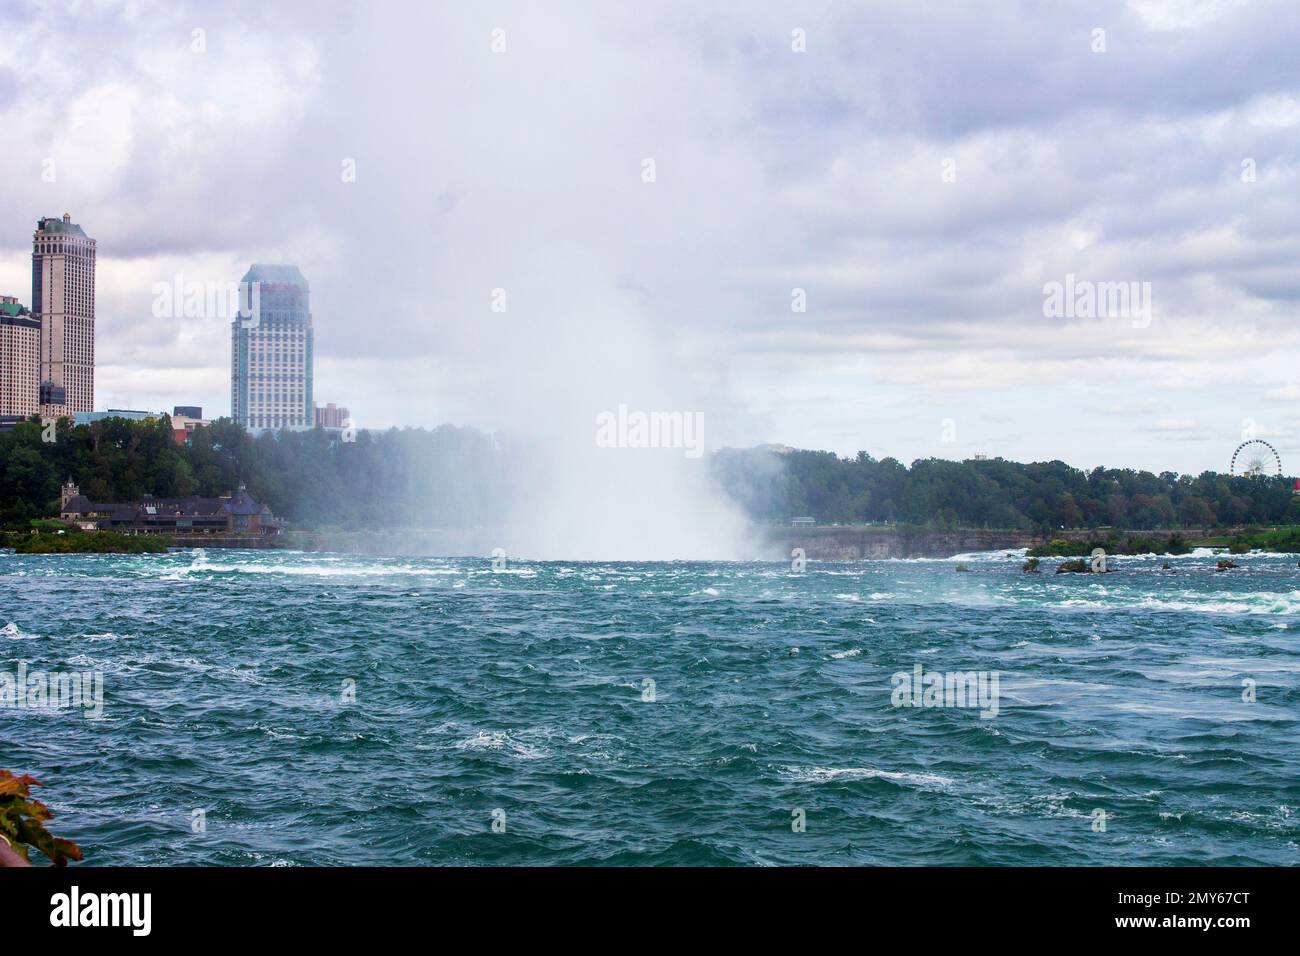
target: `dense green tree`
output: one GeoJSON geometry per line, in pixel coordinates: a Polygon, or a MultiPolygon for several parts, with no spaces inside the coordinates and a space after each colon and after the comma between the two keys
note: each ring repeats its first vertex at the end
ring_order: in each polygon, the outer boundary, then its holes
{"type": "Polygon", "coordinates": [[[459,527],[484,525],[500,519],[513,482],[530,480],[506,467],[506,454],[492,435],[455,427],[359,432],[351,442],[320,430],[252,436],[225,418],[194,432],[188,445],[177,446],[170,420],[109,419],[76,428],[61,419],[52,442],[44,442],[40,422],[25,422],[0,435],[0,525],[23,528],[34,518],[52,516],[57,510],[61,484],[71,477],[85,496],[97,501],[127,501],[150,495],[166,497],[229,495],[243,482],[253,496],[296,524],[312,527],[459,527]]]}
{"type": "MultiPolygon", "coordinates": [[[[144,496],[227,495],[245,483],[252,496],[301,526],[459,528],[500,523],[520,496],[516,491],[551,479],[535,472],[530,448],[467,428],[403,429],[358,432],[350,442],[320,430],[252,436],[224,418],[194,432],[188,444],[177,447],[169,419],[141,421],[109,419],[80,427],[61,419],[51,437],[35,419],[0,433],[0,525],[17,528],[56,513],[61,483],[71,477],[93,501],[126,501],[144,496]]],[[[877,460],[864,452],[846,460],[826,451],[722,450],[711,457],[716,482],[752,519],[783,522],[802,514],[824,523],[901,522],[934,527],[1016,528],[1045,531],[1061,528],[1198,528],[1213,525],[1300,525],[1300,503],[1288,478],[1239,478],[1208,472],[1196,476],[1101,468],[1083,472],[1059,461],[1019,463],[1003,460],[917,460],[909,467],[892,458],[877,460]]]]}
{"type": "Polygon", "coordinates": [[[825,452],[800,451],[780,452],[764,448],[718,452],[713,459],[719,483],[754,519],[784,521],[795,515],[811,515],[822,523],[901,522],[940,527],[960,526],[1036,530],[1115,527],[1128,529],[1197,528],[1221,524],[1300,524],[1300,499],[1293,495],[1290,478],[1238,478],[1207,472],[1197,476],[1099,468],[1084,472],[1058,461],[1021,464],[1000,459],[958,462],[934,459],[916,460],[909,469],[891,458],[877,461],[863,451],[850,460],[825,452]]]}

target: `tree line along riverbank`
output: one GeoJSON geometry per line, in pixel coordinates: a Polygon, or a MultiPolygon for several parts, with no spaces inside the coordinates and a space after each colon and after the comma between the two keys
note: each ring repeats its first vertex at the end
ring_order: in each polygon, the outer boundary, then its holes
{"type": "MultiPolygon", "coordinates": [[[[298,528],[362,531],[409,528],[471,529],[491,526],[558,479],[551,456],[537,453],[537,440],[526,435],[487,434],[472,428],[448,426],[359,431],[348,441],[320,430],[253,435],[227,418],[198,429],[180,446],[166,416],[142,421],[108,418],[83,426],[62,418],[49,430],[37,418],[0,432],[0,528],[23,530],[30,519],[56,515],[62,482],[73,478],[91,501],[116,501],[230,494],[242,483],[253,497],[298,528]]],[[[1022,463],[999,458],[958,461],[930,458],[910,462],[774,446],[719,450],[701,461],[725,499],[756,524],[787,524],[794,516],[810,516],[822,525],[885,524],[951,532],[967,529],[1010,529],[1046,537],[1052,529],[1095,530],[1108,527],[1147,531],[1164,528],[1269,527],[1300,525],[1300,500],[1287,477],[1243,477],[1209,471],[1196,475],[1101,467],[1080,470],[1060,461],[1022,463]]]]}

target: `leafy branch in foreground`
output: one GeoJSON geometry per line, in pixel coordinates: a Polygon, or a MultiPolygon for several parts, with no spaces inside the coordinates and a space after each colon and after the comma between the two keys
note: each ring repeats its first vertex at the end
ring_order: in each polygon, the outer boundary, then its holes
{"type": "Polygon", "coordinates": [[[9,771],[0,768],[0,835],[8,841],[14,852],[24,860],[30,862],[28,847],[36,847],[56,866],[66,866],[69,859],[79,861],[83,859],[82,851],[74,842],[52,836],[45,828],[44,822],[52,818],[52,814],[44,804],[30,796],[30,786],[41,786],[40,782],[26,774],[17,777],[9,771]]]}

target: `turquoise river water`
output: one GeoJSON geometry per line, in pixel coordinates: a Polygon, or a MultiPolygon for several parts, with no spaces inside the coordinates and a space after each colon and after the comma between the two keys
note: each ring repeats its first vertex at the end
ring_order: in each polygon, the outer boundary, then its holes
{"type": "Polygon", "coordinates": [[[812,562],[802,574],[777,563],[522,563],[277,552],[183,550],[160,556],[20,556],[0,551],[0,767],[41,778],[54,832],[80,842],[88,865],[611,864],[1294,864],[1300,861],[1300,576],[1295,557],[1245,555],[1233,571],[1215,572],[1215,556],[1112,559],[1111,575],[1022,574],[1022,555],[980,554],[947,561],[812,562]],[[83,674],[82,698],[38,699],[42,679],[83,674]],[[922,693],[934,674],[942,691],[922,693]]]}

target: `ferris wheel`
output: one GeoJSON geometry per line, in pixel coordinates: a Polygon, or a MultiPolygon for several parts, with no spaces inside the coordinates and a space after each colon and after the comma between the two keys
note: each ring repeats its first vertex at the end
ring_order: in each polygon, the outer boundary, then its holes
{"type": "Polygon", "coordinates": [[[1230,465],[1230,475],[1236,477],[1257,477],[1280,476],[1282,473],[1280,457],[1274,447],[1266,441],[1253,439],[1241,443],[1234,451],[1230,465]]]}

